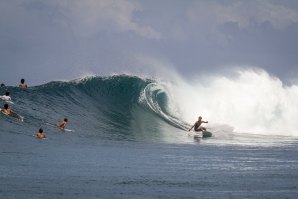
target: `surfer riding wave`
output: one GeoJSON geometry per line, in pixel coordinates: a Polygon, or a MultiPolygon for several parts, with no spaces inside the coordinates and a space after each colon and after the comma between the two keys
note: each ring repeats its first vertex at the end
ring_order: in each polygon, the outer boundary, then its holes
{"type": "Polygon", "coordinates": [[[203,121],[201,116],[198,117],[198,122],[197,120],[194,124],[189,130],[190,131],[194,128],[195,131],[198,132],[202,131],[202,132],[206,131],[206,128],[204,127],[200,127],[202,123],[208,123],[208,121],[203,121]]]}

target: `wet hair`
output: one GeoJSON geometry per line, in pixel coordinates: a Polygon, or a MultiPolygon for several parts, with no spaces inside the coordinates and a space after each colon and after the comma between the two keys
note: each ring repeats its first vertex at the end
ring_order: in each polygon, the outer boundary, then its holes
{"type": "Polygon", "coordinates": [[[5,95],[8,96],[11,94],[8,92],[6,92],[5,95]]]}
{"type": "Polygon", "coordinates": [[[39,130],[39,133],[42,133],[43,131],[43,129],[41,127],[39,130]]]}
{"type": "Polygon", "coordinates": [[[8,107],[8,104],[4,104],[4,108],[7,109],[8,109],[9,105],[8,107]]]}
{"type": "Polygon", "coordinates": [[[68,119],[66,118],[63,119],[65,120],[63,121],[68,122],[68,119]]]}
{"type": "Polygon", "coordinates": [[[21,79],[21,80],[22,85],[25,81],[25,79],[21,79]]]}
{"type": "Polygon", "coordinates": [[[199,119],[202,119],[201,115],[200,117],[199,115],[199,119]]]}

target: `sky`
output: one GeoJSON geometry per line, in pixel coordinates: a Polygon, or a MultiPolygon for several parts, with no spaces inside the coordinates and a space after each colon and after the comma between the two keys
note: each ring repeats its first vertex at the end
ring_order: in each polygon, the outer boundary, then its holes
{"type": "Polygon", "coordinates": [[[158,74],[160,70],[167,71],[175,70],[183,77],[201,76],[213,74],[228,74],[235,69],[260,68],[288,83],[297,82],[298,72],[298,1],[291,0],[149,0],[5,0],[0,0],[0,81],[8,85],[18,85],[20,79],[24,77],[29,85],[37,85],[56,80],[70,80],[89,75],[107,75],[127,73],[147,73],[158,74]]]}

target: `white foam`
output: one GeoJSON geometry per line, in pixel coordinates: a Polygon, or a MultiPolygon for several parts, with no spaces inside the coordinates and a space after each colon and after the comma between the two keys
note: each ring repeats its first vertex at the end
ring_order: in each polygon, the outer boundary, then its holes
{"type": "Polygon", "coordinates": [[[219,76],[215,77],[204,77],[204,81],[199,78],[193,81],[186,82],[180,78],[176,79],[175,83],[168,84],[168,88],[172,101],[180,110],[181,118],[187,122],[192,123],[196,120],[199,115],[203,116],[203,120],[208,120],[210,125],[218,124],[232,126],[235,132],[251,133],[260,134],[291,135],[298,136],[298,124],[296,116],[298,116],[298,85],[284,86],[282,81],[276,77],[270,76],[265,70],[253,70],[246,70],[238,71],[236,76],[232,77],[219,76]]]}

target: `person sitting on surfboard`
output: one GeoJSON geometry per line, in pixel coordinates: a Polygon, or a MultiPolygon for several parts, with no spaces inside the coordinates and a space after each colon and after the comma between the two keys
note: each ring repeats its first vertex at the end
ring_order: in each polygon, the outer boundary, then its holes
{"type": "Polygon", "coordinates": [[[19,120],[23,122],[23,117],[19,115],[13,111],[9,108],[8,104],[4,104],[3,109],[1,109],[1,112],[7,115],[18,118],[19,120]]]}
{"type": "Polygon", "coordinates": [[[6,92],[5,95],[1,96],[0,97],[2,100],[6,101],[10,101],[11,100],[10,93],[8,92],[6,92]]]}
{"type": "Polygon", "coordinates": [[[189,129],[190,132],[193,127],[196,132],[202,131],[206,131],[206,128],[202,127],[200,127],[202,123],[208,123],[208,121],[202,121],[202,117],[200,116],[199,115],[198,121],[196,121],[194,125],[189,129]]]}
{"type": "Polygon", "coordinates": [[[68,119],[66,118],[63,119],[65,120],[59,121],[59,124],[58,122],[57,127],[63,130],[66,126],[68,122],[68,119]]]}
{"type": "Polygon", "coordinates": [[[42,138],[40,139],[46,138],[47,138],[47,137],[42,128],[41,127],[37,133],[36,133],[35,137],[38,138],[42,138]]]}
{"type": "Polygon", "coordinates": [[[27,84],[26,84],[24,79],[21,79],[21,83],[19,84],[19,88],[27,88],[27,84]]]}

